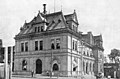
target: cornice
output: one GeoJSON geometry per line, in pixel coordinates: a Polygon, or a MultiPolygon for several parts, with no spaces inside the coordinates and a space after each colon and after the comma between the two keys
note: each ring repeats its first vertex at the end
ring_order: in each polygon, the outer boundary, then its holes
{"type": "Polygon", "coordinates": [[[59,29],[49,30],[45,31],[36,33],[35,32],[26,34],[16,35],[14,39],[17,40],[27,38],[31,38],[35,37],[44,36],[52,35],[65,33],[69,33],[77,37],[81,38],[80,34],[79,33],[72,30],[68,28],[63,28],[59,29]]]}

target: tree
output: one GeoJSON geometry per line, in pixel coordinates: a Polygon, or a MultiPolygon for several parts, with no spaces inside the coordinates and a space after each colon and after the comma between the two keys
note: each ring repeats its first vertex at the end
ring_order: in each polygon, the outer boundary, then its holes
{"type": "Polygon", "coordinates": [[[119,61],[120,54],[120,50],[116,49],[112,49],[110,54],[108,56],[111,61],[117,63],[119,63],[120,59],[119,61]]]}

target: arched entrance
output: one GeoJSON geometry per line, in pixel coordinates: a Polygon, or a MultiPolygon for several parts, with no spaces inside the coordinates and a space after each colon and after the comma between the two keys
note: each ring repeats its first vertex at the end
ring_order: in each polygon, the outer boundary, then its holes
{"type": "Polygon", "coordinates": [[[37,59],[36,62],[36,74],[41,74],[42,72],[42,61],[39,59],[37,59]]]}
{"type": "Polygon", "coordinates": [[[59,67],[58,64],[55,63],[53,66],[53,71],[59,71],[59,67]]]}

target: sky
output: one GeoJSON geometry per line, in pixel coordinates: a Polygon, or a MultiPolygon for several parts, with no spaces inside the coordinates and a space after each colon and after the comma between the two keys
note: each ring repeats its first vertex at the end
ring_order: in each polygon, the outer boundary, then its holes
{"type": "Polygon", "coordinates": [[[0,0],[0,39],[4,40],[3,41],[3,45],[4,47],[11,46],[15,45],[15,41],[14,38],[20,31],[20,27],[25,23],[25,19],[27,23],[28,22],[32,20],[34,16],[36,16],[39,10],[41,11],[39,12],[43,12],[43,5],[44,3],[48,5],[46,6],[48,14],[49,13],[56,12],[62,10],[63,12],[63,14],[69,14],[74,12],[75,9],[76,11],[79,23],[79,31],[81,31],[84,33],[86,33],[90,31],[94,34],[92,35],[97,35],[102,34],[103,40],[104,54],[106,55],[110,53],[111,51],[111,49],[115,48],[120,49],[120,10],[120,0],[0,0]]]}

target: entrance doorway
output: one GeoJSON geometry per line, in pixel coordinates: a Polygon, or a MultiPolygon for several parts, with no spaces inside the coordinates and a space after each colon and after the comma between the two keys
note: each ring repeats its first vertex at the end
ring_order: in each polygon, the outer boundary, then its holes
{"type": "Polygon", "coordinates": [[[42,72],[42,61],[39,59],[37,59],[36,62],[36,74],[41,74],[42,72]]]}

